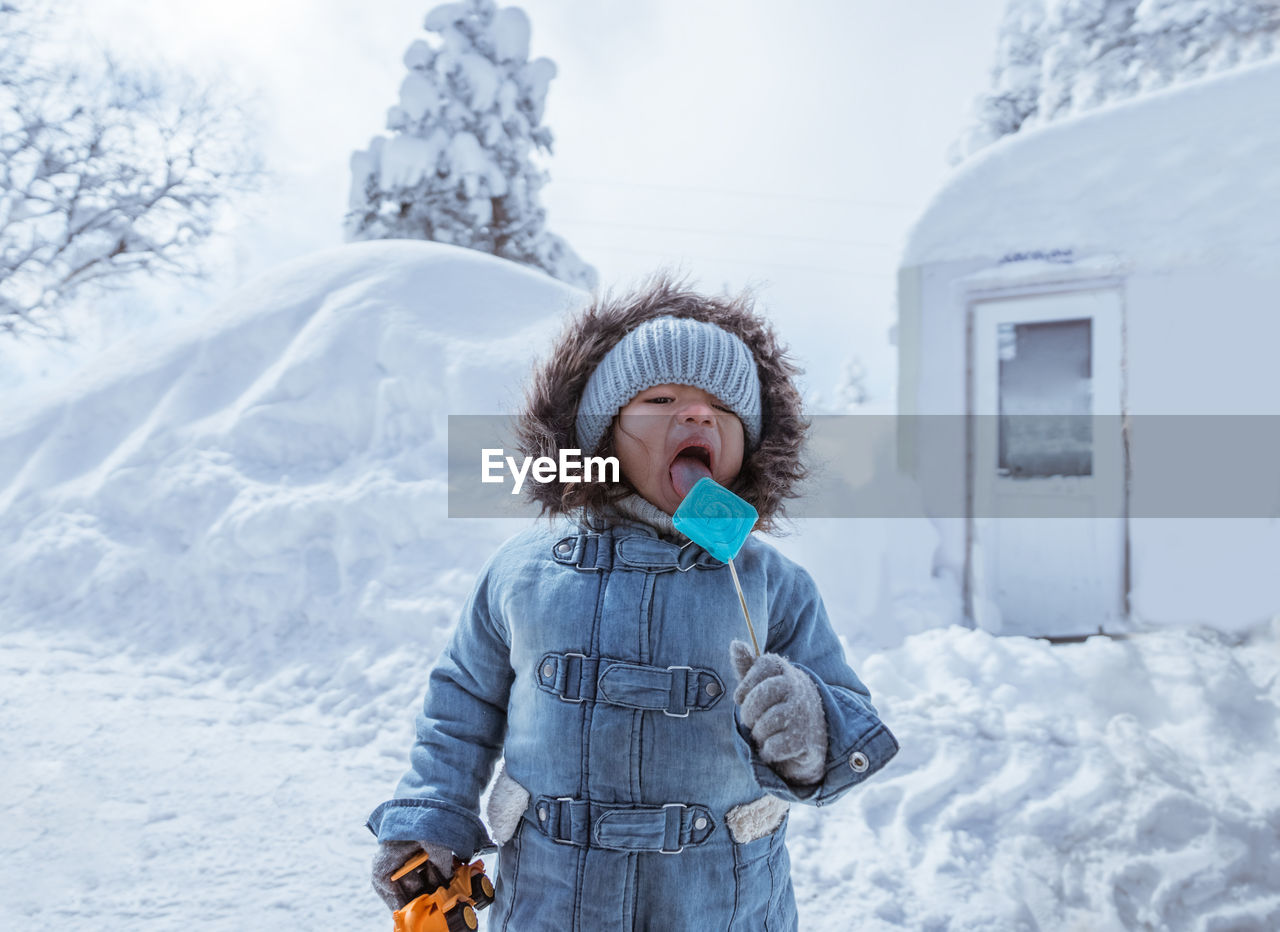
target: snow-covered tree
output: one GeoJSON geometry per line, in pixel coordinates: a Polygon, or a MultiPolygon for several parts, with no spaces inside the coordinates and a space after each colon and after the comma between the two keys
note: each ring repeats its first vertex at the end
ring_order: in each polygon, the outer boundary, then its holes
{"type": "Polygon", "coordinates": [[[1046,37],[1041,74],[1041,93],[1037,111],[1042,121],[1047,122],[1092,108],[1105,101],[1131,96],[1136,92],[1136,37],[1133,27],[1140,0],[1052,0],[1046,20],[1046,37]]]}
{"type": "Polygon", "coordinates": [[[1271,56],[1280,48],[1280,0],[1009,0],[997,45],[991,89],[975,101],[972,122],[950,149],[950,161],[957,162],[1002,136],[1088,110],[1101,104],[1271,56]]]}
{"type": "Polygon", "coordinates": [[[596,273],[560,237],[548,231],[539,192],[547,178],[534,156],[551,152],[553,135],[541,122],[549,83],[557,70],[548,58],[529,59],[530,23],[520,7],[499,8],[493,0],[464,0],[435,7],[426,17],[427,40],[414,40],[403,57],[409,71],[400,88],[399,103],[388,112],[387,128],[395,135],[374,137],[368,149],[353,153],[350,207],[346,223],[347,239],[417,238],[444,242],[484,251],[543,270],[557,279],[586,288],[595,287],[596,273]]]}
{"type": "Polygon", "coordinates": [[[1280,29],[1280,0],[1143,0],[1138,9],[1135,30],[1142,53],[1144,67],[1141,77],[1143,89],[1159,88],[1172,83],[1267,58],[1276,52],[1280,29]]]}
{"type": "Polygon", "coordinates": [[[860,356],[854,356],[846,361],[840,382],[836,390],[836,404],[846,412],[853,411],[866,404],[869,398],[866,382],[868,372],[865,364],[860,356]]]}
{"type": "Polygon", "coordinates": [[[1045,17],[1044,0],[1010,0],[1001,23],[992,73],[991,89],[975,101],[973,123],[952,147],[951,161],[955,162],[1001,137],[1015,132],[1035,120],[1040,96],[1041,67],[1045,38],[1045,17]]]}
{"type": "Polygon", "coordinates": [[[112,61],[59,54],[48,9],[0,1],[0,333],[64,335],[59,312],[88,286],[120,285],[138,273],[200,274],[197,245],[213,233],[221,211],[231,196],[254,187],[260,176],[258,158],[247,142],[252,135],[240,106],[187,75],[125,68],[112,61]]]}
{"type": "Polygon", "coordinates": [[[846,359],[838,380],[831,391],[802,388],[803,406],[807,411],[816,411],[825,414],[845,414],[858,413],[871,398],[866,383],[869,374],[865,364],[860,356],[856,355],[846,359]]]}

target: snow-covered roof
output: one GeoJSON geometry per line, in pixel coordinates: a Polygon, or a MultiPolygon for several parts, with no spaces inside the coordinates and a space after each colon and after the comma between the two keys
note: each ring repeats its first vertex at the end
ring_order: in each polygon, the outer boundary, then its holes
{"type": "Polygon", "coordinates": [[[1066,250],[1077,257],[1102,253],[1115,255],[1146,268],[1236,260],[1273,267],[1280,248],[1280,123],[1273,108],[1280,99],[1280,62],[1272,61],[1111,105],[1048,126],[1002,139],[963,164],[937,193],[909,235],[901,266],[1066,250]]]}

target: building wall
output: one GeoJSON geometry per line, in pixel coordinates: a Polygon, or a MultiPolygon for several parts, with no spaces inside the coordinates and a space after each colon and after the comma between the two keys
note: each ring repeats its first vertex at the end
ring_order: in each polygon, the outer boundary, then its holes
{"type": "Polygon", "coordinates": [[[1138,622],[1206,624],[1224,630],[1241,629],[1280,613],[1280,519],[1265,516],[1280,513],[1280,274],[1269,274],[1253,263],[1187,268],[1133,276],[1128,285],[1128,409],[1133,418],[1131,446],[1133,476],[1130,495],[1131,609],[1138,622]],[[1232,517],[1167,517],[1169,500],[1180,500],[1185,510],[1236,514],[1232,517]]]}
{"type": "Polygon", "coordinates": [[[961,576],[964,572],[966,539],[963,504],[966,498],[966,472],[962,441],[963,418],[966,412],[967,368],[965,292],[959,283],[968,275],[991,264],[985,260],[969,260],[903,270],[900,274],[899,348],[900,352],[900,451],[902,467],[919,483],[926,511],[934,517],[941,540],[935,563],[961,576]]]}
{"type": "MultiPolygon", "coordinates": [[[[1149,271],[1131,268],[1121,278],[1126,325],[1124,377],[1127,414],[1131,415],[1130,559],[1131,609],[1137,623],[1202,623],[1228,630],[1248,626],[1280,613],[1280,516],[1280,474],[1280,277],[1250,262],[1149,271]],[[1250,507],[1257,497],[1256,518],[1161,517],[1179,492],[1185,492],[1184,507],[1250,507]],[[1232,433],[1231,424],[1247,424],[1256,433],[1271,431],[1270,438],[1232,433]],[[1277,421],[1228,419],[1208,415],[1273,415],[1277,421]]],[[[941,538],[937,562],[960,575],[965,569],[966,530],[956,504],[965,500],[966,463],[954,437],[923,415],[944,415],[959,422],[966,409],[968,350],[965,309],[975,285],[996,263],[976,259],[908,269],[902,272],[900,329],[901,465],[917,480],[941,538]]],[[[1017,285],[1016,270],[999,270],[1005,285],[1017,285]]]]}

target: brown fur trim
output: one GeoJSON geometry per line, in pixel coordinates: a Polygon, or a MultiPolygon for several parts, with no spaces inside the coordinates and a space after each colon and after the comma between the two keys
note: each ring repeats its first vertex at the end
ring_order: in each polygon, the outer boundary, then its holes
{"type": "MultiPolygon", "coordinates": [[[[524,455],[557,457],[561,449],[579,449],[575,427],[577,406],[591,374],[618,340],[644,322],[658,316],[688,317],[715,325],[741,338],[756,360],[761,386],[763,424],[759,443],[746,454],[740,475],[730,488],[753,505],[760,514],[757,530],[776,531],[785,511],[785,500],[799,495],[796,487],[808,472],[800,457],[809,423],[803,416],[800,394],[793,381],[800,372],[780,345],[768,320],[754,311],[751,294],[745,292],[735,297],[712,297],[692,291],[686,282],[660,271],[628,294],[598,294],[591,304],[569,320],[548,357],[536,366],[525,390],[525,407],[517,429],[520,449],[524,455]]],[[[625,482],[612,486],[601,483],[528,483],[525,488],[546,515],[573,514],[581,510],[589,521],[600,522],[609,503],[635,491],[625,482]]],[[[583,451],[584,455],[614,455],[612,425],[597,451],[583,451]]]]}

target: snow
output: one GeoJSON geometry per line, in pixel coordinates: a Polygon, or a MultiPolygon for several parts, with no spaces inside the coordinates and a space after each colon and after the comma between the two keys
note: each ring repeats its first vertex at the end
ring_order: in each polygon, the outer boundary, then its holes
{"type": "Polygon", "coordinates": [[[497,70],[484,56],[471,52],[456,56],[456,64],[470,90],[469,104],[474,110],[483,112],[493,106],[499,85],[502,79],[497,70]]]}
{"type": "Polygon", "coordinates": [[[467,16],[468,4],[464,2],[442,4],[435,7],[428,13],[424,21],[424,28],[430,31],[442,31],[467,16]]]}
{"type": "Polygon", "coordinates": [[[428,69],[435,60],[436,52],[425,40],[417,39],[410,43],[403,56],[403,64],[412,71],[422,71],[428,69]]]}
{"type": "MultiPolygon", "coordinates": [[[[416,122],[433,113],[442,105],[443,101],[438,93],[434,84],[417,73],[410,73],[403,81],[400,88],[400,107],[409,121],[416,122]]],[[[424,163],[430,165],[430,161],[424,159],[424,163]]]]}
{"type": "Polygon", "coordinates": [[[1110,105],[1030,131],[1004,137],[963,164],[917,220],[902,259],[902,267],[1010,254],[1031,248],[1069,248],[1080,257],[1122,250],[1127,259],[1151,268],[1229,259],[1251,261],[1269,270],[1280,247],[1280,223],[1276,222],[1275,206],[1280,200],[1280,161],[1273,157],[1280,145],[1280,122],[1261,118],[1259,101],[1280,99],[1280,62],[1266,62],[1110,105]],[[1088,208],[1063,211],[1063,204],[1088,208]]]}
{"type": "Polygon", "coordinates": [[[393,644],[417,624],[447,627],[468,580],[495,540],[482,521],[447,527],[444,504],[447,414],[494,413],[508,408],[534,350],[546,343],[559,313],[585,296],[542,275],[479,253],[419,242],[396,241],[338,248],[289,265],[248,285],[210,318],[205,331],[178,335],[150,351],[129,346],[61,395],[22,411],[0,414],[0,611],[32,616],[49,628],[75,622],[110,635],[120,613],[132,618],[131,633],[161,647],[199,636],[225,655],[261,653],[282,635],[305,630],[313,651],[324,641],[344,645],[352,630],[393,644]],[[425,561],[437,571],[429,583],[421,573],[425,561]]]}
{"type": "Polygon", "coordinates": [[[530,52],[531,26],[527,14],[518,7],[507,7],[496,11],[490,32],[498,61],[526,61],[530,52]]]}
{"type": "MultiPolygon", "coordinates": [[[[507,179],[499,167],[489,155],[479,140],[471,133],[459,132],[449,141],[447,149],[449,166],[453,172],[467,179],[467,188],[474,186],[479,190],[479,182],[484,181],[486,195],[484,206],[488,206],[488,197],[502,197],[508,192],[507,179]]],[[[474,199],[477,193],[469,191],[474,199]]]]}
{"type": "MultiPolygon", "coordinates": [[[[326,251],[280,268],[233,295],[216,314],[103,357],[83,378],[0,411],[0,751],[1,924],[7,928],[126,929],[389,928],[390,920],[366,881],[373,843],[362,822],[402,774],[426,677],[484,558],[521,523],[444,518],[445,415],[513,410],[521,378],[583,295],[538,273],[475,252],[416,241],[378,241],[326,251]]],[[[953,624],[954,584],[930,575],[937,535],[923,522],[808,522],[781,544],[814,572],[849,655],[904,749],[882,773],[830,808],[794,808],[789,836],[803,929],[1266,929],[1280,922],[1280,781],[1275,780],[1280,693],[1280,618],[1233,639],[1198,628],[1060,646],[1021,637],[998,638],[953,624]]]]}
{"type": "Polygon", "coordinates": [[[549,58],[539,58],[522,66],[519,73],[520,80],[530,101],[534,120],[541,120],[545,107],[545,102],[550,82],[555,78],[557,71],[555,64],[549,58]]]}
{"type": "MultiPolygon", "coordinates": [[[[433,173],[448,139],[443,131],[438,130],[426,138],[403,134],[385,140],[379,137],[372,141],[369,155],[377,160],[379,182],[384,188],[394,186],[412,187],[428,174],[433,173]]],[[[357,151],[352,157],[352,166],[357,170],[365,169],[370,163],[364,152],[357,151]]],[[[357,202],[359,198],[358,190],[353,187],[350,201],[357,202]]],[[[412,119],[412,112],[405,112],[412,119]]]]}

